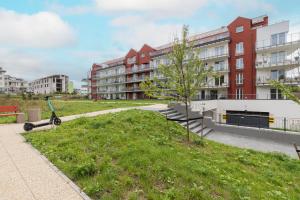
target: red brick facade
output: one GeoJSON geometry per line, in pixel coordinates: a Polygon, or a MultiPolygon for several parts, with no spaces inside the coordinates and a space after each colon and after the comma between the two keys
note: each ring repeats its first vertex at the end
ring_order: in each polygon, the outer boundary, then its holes
{"type": "Polygon", "coordinates": [[[268,17],[264,18],[264,21],[257,24],[253,24],[251,19],[243,18],[244,17],[239,17],[232,22],[232,23],[228,25],[228,29],[230,34],[229,53],[229,64],[230,70],[229,75],[230,85],[228,89],[229,98],[236,98],[236,92],[238,88],[242,89],[243,93],[243,98],[248,99],[256,99],[256,83],[255,85],[256,77],[256,70],[255,66],[256,54],[255,50],[256,40],[256,30],[254,27],[267,25],[268,21],[268,17]],[[244,59],[243,60],[244,65],[243,69],[237,69],[236,64],[236,60],[240,58],[244,59]],[[243,45],[244,52],[239,54],[236,51],[236,45],[242,41],[243,45]],[[243,74],[243,84],[237,84],[236,78],[238,73],[243,74]],[[243,31],[237,32],[237,27],[243,27],[243,31]]]}

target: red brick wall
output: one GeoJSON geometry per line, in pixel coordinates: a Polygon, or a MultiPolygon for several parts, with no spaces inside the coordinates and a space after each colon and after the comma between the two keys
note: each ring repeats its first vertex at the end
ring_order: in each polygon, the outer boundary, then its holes
{"type": "Polygon", "coordinates": [[[243,89],[244,98],[255,98],[256,93],[255,80],[255,73],[256,75],[255,66],[255,52],[256,30],[252,30],[251,19],[239,17],[231,23],[228,27],[230,34],[231,39],[229,45],[229,52],[230,56],[229,60],[230,72],[229,74],[230,86],[228,90],[229,95],[231,98],[235,98],[236,90],[238,87],[243,89]],[[243,41],[244,49],[244,53],[241,55],[236,55],[236,44],[243,41]],[[243,73],[244,81],[242,85],[236,85],[236,73],[243,73]],[[236,59],[243,58],[244,62],[244,69],[236,69],[236,59]],[[240,27],[238,26],[243,26],[244,28],[243,32],[236,33],[236,27],[240,27]]]}

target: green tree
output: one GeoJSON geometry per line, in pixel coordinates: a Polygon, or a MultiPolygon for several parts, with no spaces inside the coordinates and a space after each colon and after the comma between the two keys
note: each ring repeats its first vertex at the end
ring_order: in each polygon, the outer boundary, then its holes
{"type": "Polygon", "coordinates": [[[273,80],[269,82],[271,83],[271,85],[282,92],[284,95],[285,97],[286,95],[287,99],[289,99],[299,104],[300,104],[300,100],[299,97],[298,97],[293,93],[297,90],[299,90],[299,86],[295,87],[293,87],[286,85],[283,83],[279,81],[273,80]]]}
{"type": "MultiPolygon", "coordinates": [[[[140,84],[140,87],[144,90],[146,95],[153,98],[158,98],[165,99],[174,100],[185,103],[185,110],[187,119],[188,121],[189,117],[188,108],[192,99],[196,96],[199,91],[206,83],[207,77],[211,77],[216,76],[211,67],[206,67],[203,63],[199,56],[199,50],[194,47],[193,41],[190,41],[188,37],[188,26],[183,26],[182,32],[182,36],[181,41],[179,38],[175,38],[172,46],[171,47],[170,51],[166,56],[167,60],[167,64],[160,64],[158,67],[158,72],[164,78],[158,78],[156,75],[152,80],[148,78],[148,79],[140,84]]],[[[187,120],[187,140],[190,141],[189,124],[187,120]]]]}

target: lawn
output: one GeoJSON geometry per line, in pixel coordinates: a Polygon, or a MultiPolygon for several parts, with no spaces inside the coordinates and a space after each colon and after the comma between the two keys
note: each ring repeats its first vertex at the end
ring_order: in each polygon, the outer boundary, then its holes
{"type": "Polygon", "coordinates": [[[185,130],[176,123],[170,122],[168,126],[164,118],[160,114],[149,111],[131,110],[90,118],[81,118],[63,124],[55,129],[37,132],[32,132],[25,135],[26,139],[86,192],[92,199],[151,199],[155,200],[162,199],[245,199],[291,199],[300,200],[300,162],[280,154],[262,153],[254,151],[232,147],[201,139],[193,134],[191,143],[185,142],[185,130]]]}
{"type": "MultiPolygon", "coordinates": [[[[167,103],[167,101],[153,100],[105,100],[94,102],[96,101],[84,100],[53,100],[53,104],[56,110],[58,116],[65,116],[90,112],[118,108],[126,107],[137,106],[149,105],[157,103],[167,103]]],[[[20,111],[26,113],[28,108],[33,107],[38,107],[42,109],[42,119],[50,118],[51,113],[47,105],[47,101],[37,100],[28,100],[16,99],[12,98],[8,99],[0,98],[0,105],[17,105],[20,109],[20,111]]],[[[7,123],[12,123],[16,122],[16,117],[14,116],[12,117],[0,117],[0,124],[7,123]]]]}

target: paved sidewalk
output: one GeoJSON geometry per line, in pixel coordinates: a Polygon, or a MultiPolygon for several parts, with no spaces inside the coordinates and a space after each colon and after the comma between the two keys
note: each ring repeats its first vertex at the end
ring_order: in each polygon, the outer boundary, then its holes
{"type": "Polygon", "coordinates": [[[292,157],[297,159],[298,157],[293,145],[285,143],[280,143],[260,138],[249,137],[236,134],[222,132],[218,132],[214,131],[206,136],[206,139],[215,141],[221,143],[230,145],[242,148],[246,148],[255,150],[263,152],[278,152],[286,154],[292,157]]]}
{"type": "MultiPolygon", "coordinates": [[[[89,199],[79,188],[55,167],[43,156],[29,144],[25,142],[23,136],[19,134],[23,132],[23,124],[11,124],[7,125],[0,125],[0,200],[66,200],[89,199]]],[[[156,105],[146,106],[114,109],[70,116],[62,117],[62,121],[67,121],[75,119],[82,116],[89,117],[136,108],[138,109],[155,110],[166,109],[166,105],[162,104],[158,104],[156,105]]],[[[43,127],[43,129],[52,127],[51,126],[43,127]]]]}

